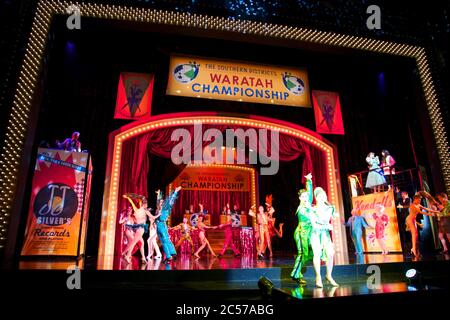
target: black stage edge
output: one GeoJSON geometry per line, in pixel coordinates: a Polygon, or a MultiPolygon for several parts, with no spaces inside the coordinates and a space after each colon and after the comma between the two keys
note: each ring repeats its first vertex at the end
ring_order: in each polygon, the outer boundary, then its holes
{"type": "MultiPolygon", "coordinates": [[[[247,290],[258,291],[258,280],[263,276],[271,280],[277,289],[290,282],[295,283],[290,280],[291,265],[283,265],[278,267],[264,268],[232,269],[192,270],[95,270],[80,270],[82,290],[157,290],[158,292],[175,290],[180,291],[186,290],[205,291],[232,291],[236,290],[243,291],[247,290]]],[[[414,268],[420,272],[424,282],[448,288],[449,280],[450,260],[438,260],[434,261],[419,261],[384,263],[338,265],[333,268],[333,276],[337,282],[343,285],[359,282],[365,282],[372,273],[368,271],[369,266],[379,266],[381,273],[381,281],[385,283],[405,281],[405,272],[409,269],[414,268]]],[[[57,290],[67,290],[66,281],[71,274],[64,270],[41,270],[18,270],[2,271],[0,280],[2,285],[14,287],[47,288],[57,290]]],[[[308,286],[313,286],[315,277],[313,267],[309,265],[304,273],[305,278],[308,282],[308,286]]],[[[325,266],[322,266],[322,276],[325,277],[325,266]]]]}
{"type": "Polygon", "coordinates": [[[129,316],[133,314],[143,317],[151,314],[150,310],[162,310],[165,314],[164,319],[225,319],[229,317],[235,319],[285,319],[293,316],[298,317],[300,312],[318,312],[322,315],[343,316],[349,315],[360,308],[365,308],[365,313],[374,314],[399,313],[404,316],[409,315],[418,315],[431,307],[440,310],[448,304],[450,260],[427,261],[344,265],[335,267],[333,276],[341,285],[333,295],[333,287],[326,286],[322,289],[315,288],[313,267],[308,265],[305,275],[309,285],[301,288],[289,278],[290,266],[254,269],[142,271],[100,270],[80,270],[81,290],[69,290],[66,285],[69,275],[66,270],[13,270],[0,273],[0,282],[5,291],[11,293],[4,298],[3,307],[14,308],[15,314],[32,313],[41,308],[55,308],[55,318],[59,319],[57,310],[93,315],[99,313],[105,316],[109,314],[129,316]],[[371,264],[380,267],[382,285],[408,288],[390,292],[381,292],[366,289],[367,269],[371,264]],[[208,306],[212,310],[208,317],[201,315],[185,315],[176,314],[191,306],[208,306]],[[423,277],[422,284],[406,285],[405,271],[411,268],[418,270],[423,277]],[[253,310],[264,308],[264,313],[255,314],[237,315],[236,305],[253,306],[253,310]],[[274,283],[273,290],[258,289],[258,281],[262,275],[274,283]],[[26,302],[23,307],[18,307],[17,302],[26,302]]]}

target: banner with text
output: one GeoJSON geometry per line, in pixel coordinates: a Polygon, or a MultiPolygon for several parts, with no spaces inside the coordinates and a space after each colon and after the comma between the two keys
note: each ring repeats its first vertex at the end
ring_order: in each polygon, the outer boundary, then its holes
{"type": "Polygon", "coordinates": [[[195,57],[177,56],[171,56],[167,94],[171,95],[246,102],[271,104],[304,107],[311,107],[309,87],[307,71],[305,69],[260,65],[229,61],[213,60],[195,57]]]}
{"type": "Polygon", "coordinates": [[[21,254],[25,256],[36,255],[78,256],[84,252],[84,244],[86,233],[90,187],[92,168],[90,158],[87,153],[73,152],[51,149],[39,148],[32,184],[32,191],[25,234],[25,239],[21,254]]]}
{"type": "Polygon", "coordinates": [[[218,167],[204,166],[206,167],[187,166],[178,177],[174,181],[174,186],[181,186],[185,190],[217,191],[239,191],[250,192],[251,175],[250,171],[243,170],[238,167],[235,168],[231,167],[218,167]]]}
{"type": "Polygon", "coordinates": [[[382,251],[380,244],[384,241],[385,244],[388,251],[398,252],[402,251],[397,220],[395,200],[393,191],[386,191],[388,192],[375,193],[354,197],[352,199],[353,208],[355,208],[361,212],[365,217],[370,227],[365,229],[364,246],[364,252],[378,252],[382,251]]]}

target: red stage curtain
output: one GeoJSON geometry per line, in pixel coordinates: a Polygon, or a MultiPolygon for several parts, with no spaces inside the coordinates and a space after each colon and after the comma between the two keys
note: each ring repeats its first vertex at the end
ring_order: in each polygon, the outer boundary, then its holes
{"type": "Polygon", "coordinates": [[[118,206],[118,214],[116,222],[116,243],[121,245],[115,245],[115,255],[120,256],[125,248],[124,241],[124,235],[121,227],[118,223],[120,218],[119,214],[126,209],[128,202],[121,196],[124,194],[130,192],[140,194],[147,196],[147,176],[149,169],[149,164],[147,152],[147,145],[149,136],[143,136],[138,139],[131,139],[124,142],[123,147],[121,163],[118,206]]]}
{"type": "Polygon", "coordinates": [[[240,210],[248,211],[250,207],[250,193],[248,192],[199,191],[197,190],[186,190],[181,192],[172,215],[172,224],[174,225],[181,222],[186,209],[189,209],[190,204],[194,204],[194,211],[197,211],[199,202],[203,204],[205,208],[211,216],[211,224],[216,225],[220,224],[220,213],[222,212],[222,208],[229,202],[232,209],[234,204],[238,204],[240,210]]]}
{"type": "MultiPolygon", "coordinates": [[[[328,188],[326,172],[327,170],[325,152],[320,150],[301,140],[288,135],[280,134],[279,137],[279,161],[291,161],[296,159],[301,156],[303,157],[302,174],[301,172],[302,182],[306,182],[304,176],[311,172],[313,176],[314,186],[322,186],[326,192],[328,192],[328,188]]],[[[271,147],[271,140],[269,135],[266,144],[259,140],[259,150],[266,150],[266,148],[270,151],[271,147]]],[[[271,153],[266,151],[263,154],[269,154],[271,153]]]]}

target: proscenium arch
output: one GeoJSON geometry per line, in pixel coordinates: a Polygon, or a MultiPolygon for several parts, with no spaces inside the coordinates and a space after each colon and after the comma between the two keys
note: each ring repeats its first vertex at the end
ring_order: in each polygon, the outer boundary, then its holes
{"type": "Polygon", "coordinates": [[[32,119],[37,107],[34,103],[44,58],[51,23],[56,15],[67,15],[67,9],[74,4],[79,10],[80,16],[108,20],[128,21],[142,24],[181,27],[193,31],[208,31],[264,37],[265,41],[280,39],[295,42],[302,42],[327,47],[337,47],[374,52],[381,55],[393,55],[415,59],[436,143],[446,189],[450,193],[450,152],[447,135],[425,47],[389,41],[285,25],[181,12],[96,3],[69,1],[38,0],[28,41],[20,71],[18,75],[15,94],[5,131],[5,141],[0,157],[0,249],[5,248],[5,261],[12,261],[16,251],[17,234],[23,203],[22,199],[25,193],[25,183],[32,157],[31,153],[32,147],[30,142],[37,126],[32,119]]]}
{"type": "Polygon", "coordinates": [[[348,256],[345,229],[341,222],[344,214],[337,152],[335,146],[316,133],[308,129],[292,123],[265,117],[249,115],[228,116],[213,112],[192,112],[190,113],[183,113],[167,114],[154,117],[147,121],[134,122],[119,129],[110,134],[108,156],[106,173],[99,246],[98,255],[98,269],[112,269],[114,258],[114,252],[117,216],[119,194],[118,193],[119,186],[123,143],[128,140],[144,133],[163,128],[200,124],[219,124],[240,125],[249,128],[274,130],[301,140],[324,153],[327,169],[328,195],[331,203],[336,206],[340,214],[340,219],[333,220],[333,239],[335,247],[335,258],[337,264],[343,264],[348,262],[348,256]]]}

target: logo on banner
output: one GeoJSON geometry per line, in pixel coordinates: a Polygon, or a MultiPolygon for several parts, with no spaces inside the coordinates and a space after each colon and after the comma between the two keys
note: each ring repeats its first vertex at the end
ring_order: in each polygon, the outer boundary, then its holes
{"type": "Polygon", "coordinates": [[[70,223],[78,208],[78,198],[76,192],[71,187],[61,183],[51,183],[40,190],[36,196],[33,207],[34,213],[37,219],[37,224],[42,224],[50,226],[56,226],[70,223]]]}
{"type": "Polygon", "coordinates": [[[320,133],[331,134],[344,134],[344,128],[340,103],[339,98],[339,94],[335,92],[330,92],[313,90],[312,93],[314,109],[316,124],[316,131],[320,133]]]}
{"type": "Polygon", "coordinates": [[[153,84],[153,75],[148,74],[121,72],[119,80],[116,105],[114,117],[116,119],[127,119],[138,120],[150,116],[151,101],[153,84]]]}
{"type": "Polygon", "coordinates": [[[302,79],[289,73],[285,73],[282,75],[283,83],[288,91],[293,94],[297,96],[299,96],[303,94],[305,90],[305,85],[302,79]]]}
{"type": "Polygon", "coordinates": [[[179,82],[185,84],[192,82],[197,76],[199,72],[199,65],[194,63],[182,64],[177,65],[174,70],[173,73],[175,79],[179,82]]]}

